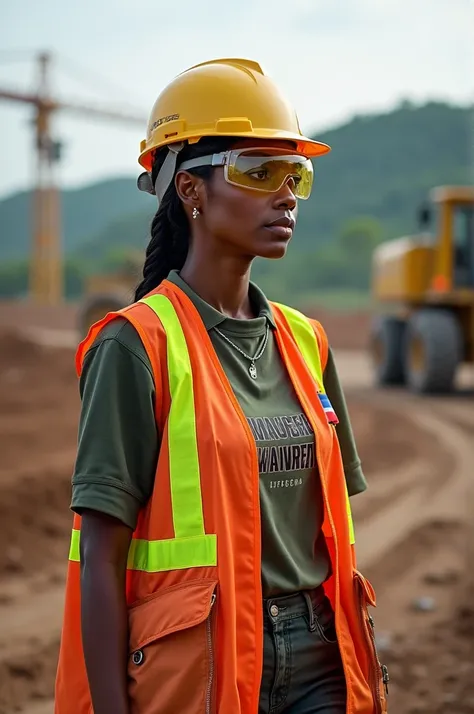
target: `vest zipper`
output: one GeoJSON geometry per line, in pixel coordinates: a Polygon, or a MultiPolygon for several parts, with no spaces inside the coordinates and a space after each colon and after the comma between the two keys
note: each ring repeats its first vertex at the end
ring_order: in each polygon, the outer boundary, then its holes
{"type": "Polygon", "coordinates": [[[206,714],[211,714],[212,697],[214,680],[215,667],[212,625],[213,617],[213,609],[217,598],[216,593],[213,593],[211,599],[210,612],[206,622],[207,645],[209,661],[209,673],[206,694],[206,706],[205,710],[206,714]]]}
{"type": "Polygon", "coordinates": [[[370,624],[371,628],[370,632],[374,650],[375,654],[375,658],[382,675],[382,681],[384,686],[385,694],[388,697],[388,684],[390,680],[389,673],[388,669],[386,665],[382,665],[380,661],[378,656],[377,649],[375,641],[375,624],[372,617],[368,612],[368,620],[370,624]]]}
{"type": "Polygon", "coordinates": [[[360,598],[358,610],[362,628],[368,642],[368,654],[371,662],[370,673],[370,683],[374,701],[374,714],[384,714],[385,709],[382,705],[382,698],[379,681],[381,677],[386,694],[388,694],[388,683],[389,679],[387,666],[381,666],[377,653],[374,630],[374,621],[362,601],[363,595],[361,582],[357,580],[360,598]]]}

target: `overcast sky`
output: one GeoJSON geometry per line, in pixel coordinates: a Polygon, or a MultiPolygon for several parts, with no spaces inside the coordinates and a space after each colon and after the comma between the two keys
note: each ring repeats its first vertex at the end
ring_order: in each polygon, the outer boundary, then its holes
{"type": "MultiPolygon", "coordinates": [[[[79,3],[66,3],[62,0],[24,0],[20,3],[4,2],[0,12],[0,88],[31,90],[36,85],[33,52],[45,48],[54,54],[53,90],[58,98],[116,108],[146,116],[162,86],[185,68],[213,57],[238,56],[255,59],[273,76],[296,106],[303,129],[310,133],[348,119],[354,114],[389,109],[405,97],[420,102],[434,97],[464,104],[474,101],[474,0],[181,0],[173,5],[155,0],[83,0],[79,3]]],[[[137,149],[146,127],[69,116],[63,112],[55,120],[56,136],[65,142],[65,154],[59,172],[62,185],[78,185],[116,174],[137,175],[137,149]]],[[[0,196],[31,185],[34,163],[31,107],[0,100],[0,196]]]]}

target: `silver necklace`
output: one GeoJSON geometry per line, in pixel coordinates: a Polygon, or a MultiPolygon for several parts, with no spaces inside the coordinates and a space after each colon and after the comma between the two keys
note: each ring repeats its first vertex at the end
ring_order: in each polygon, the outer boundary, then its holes
{"type": "Polygon", "coordinates": [[[268,342],[269,334],[269,325],[267,321],[266,325],[266,329],[262,344],[253,357],[244,352],[244,351],[216,327],[214,329],[219,335],[222,338],[250,362],[248,370],[251,378],[255,380],[257,379],[257,371],[255,363],[261,358],[265,351],[268,342]]]}

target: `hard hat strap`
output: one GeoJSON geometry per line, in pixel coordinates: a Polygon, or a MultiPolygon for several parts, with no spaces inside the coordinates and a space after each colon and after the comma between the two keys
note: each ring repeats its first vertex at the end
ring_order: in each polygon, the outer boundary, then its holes
{"type": "Polygon", "coordinates": [[[145,172],[140,175],[137,180],[137,186],[140,191],[143,191],[157,196],[159,204],[160,203],[173,179],[175,174],[178,155],[180,151],[184,148],[185,144],[184,142],[168,145],[168,153],[158,173],[154,187],[153,185],[150,172],[145,172]]]}
{"type": "Polygon", "coordinates": [[[184,141],[179,143],[168,145],[168,153],[158,173],[155,183],[155,193],[160,203],[164,196],[175,175],[177,161],[179,152],[185,147],[184,141]]]}

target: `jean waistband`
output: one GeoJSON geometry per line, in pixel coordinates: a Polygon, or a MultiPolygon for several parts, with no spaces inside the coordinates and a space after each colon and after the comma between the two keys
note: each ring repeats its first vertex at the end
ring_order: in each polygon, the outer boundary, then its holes
{"type": "Polygon", "coordinates": [[[319,587],[310,591],[304,591],[289,595],[278,597],[271,597],[263,600],[264,620],[267,622],[284,621],[302,615],[308,615],[312,621],[315,607],[323,602],[325,598],[325,594],[323,586],[319,587]]]}

